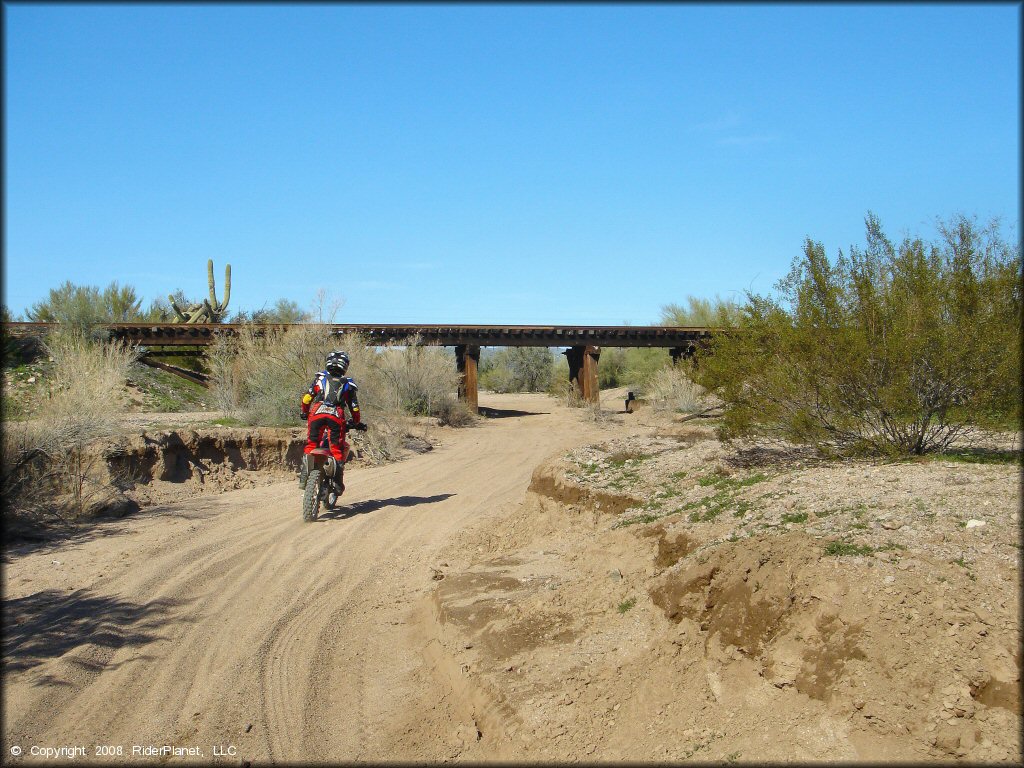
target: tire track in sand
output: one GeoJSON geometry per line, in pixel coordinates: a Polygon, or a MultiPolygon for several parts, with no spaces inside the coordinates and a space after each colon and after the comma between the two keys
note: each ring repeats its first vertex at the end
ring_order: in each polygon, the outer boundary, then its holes
{"type": "MultiPolygon", "coordinates": [[[[100,581],[96,576],[113,551],[126,548],[101,537],[84,543],[66,557],[79,567],[75,579],[108,599],[144,607],[162,603],[169,605],[153,638],[109,648],[84,636],[60,657],[42,658],[32,668],[6,676],[4,737],[7,743],[172,743],[206,745],[231,743],[239,749],[235,760],[278,761],[397,759],[384,735],[398,712],[432,694],[409,686],[428,685],[429,676],[408,674],[423,662],[405,624],[412,598],[432,586],[428,575],[433,555],[455,533],[522,500],[534,466],[547,455],[590,439],[594,432],[578,415],[543,396],[500,396],[494,404],[536,415],[488,420],[474,428],[447,433],[442,447],[386,467],[353,467],[344,505],[357,511],[351,516],[326,516],[313,525],[301,522],[299,490],[294,482],[234,492],[170,507],[170,514],[141,515],[127,523],[131,531],[127,570],[100,581]],[[61,686],[45,675],[66,673],[66,656],[93,653],[94,667],[61,686]]],[[[41,553],[23,556],[8,567],[32,575],[31,590],[43,589],[52,577],[41,553]]]]}

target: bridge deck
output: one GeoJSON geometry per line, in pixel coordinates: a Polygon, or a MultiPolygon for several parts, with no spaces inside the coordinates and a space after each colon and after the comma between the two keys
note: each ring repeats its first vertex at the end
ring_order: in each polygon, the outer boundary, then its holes
{"type": "MultiPolygon", "coordinates": [[[[566,346],[647,347],[684,348],[711,335],[717,329],[705,327],[515,325],[437,325],[357,324],[329,324],[332,333],[341,334],[357,331],[371,343],[400,342],[417,336],[421,343],[445,346],[522,346],[553,347],[566,346]]],[[[113,337],[145,345],[203,346],[211,344],[218,335],[234,335],[247,326],[240,324],[179,324],[116,323],[105,325],[113,337]]],[[[39,335],[48,331],[53,324],[41,323],[11,322],[3,325],[12,336],[39,335]]],[[[259,332],[290,327],[278,324],[255,324],[259,332]]]]}

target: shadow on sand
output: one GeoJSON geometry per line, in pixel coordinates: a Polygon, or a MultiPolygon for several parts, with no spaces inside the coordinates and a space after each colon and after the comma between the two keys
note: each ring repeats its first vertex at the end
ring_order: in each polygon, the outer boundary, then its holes
{"type": "MultiPolygon", "coordinates": [[[[4,673],[25,670],[66,654],[79,646],[87,645],[112,650],[127,646],[139,646],[160,639],[158,632],[167,622],[169,612],[181,602],[162,598],[142,605],[108,596],[95,594],[84,588],[70,593],[49,589],[23,597],[3,600],[3,630],[2,648],[4,673]]],[[[82,658],[68,658],[72,663],[89,671],[110,666],[92,658],[90,653],[82,658]]]]}
{"type": "Polygon", "coordinates": [[[500,418],[517,417],[537,415],[548,415],[549,412],[532,412],[510,409],[499,409],[483,406],[478,406],[478,414],[486,418],[500,418]]]}
{"type": "Polygon", "coordinates": [[[427,497],[415,496],[403,496],[386,499],[376,499],[344,504],[334,509],[322,512],[317,519],[318,522],[323,521],[347,519],[360,514],[364,514],[388,507],[410,507],[443,501],[455,495],[451,493],[445,493],[427,497]]]}

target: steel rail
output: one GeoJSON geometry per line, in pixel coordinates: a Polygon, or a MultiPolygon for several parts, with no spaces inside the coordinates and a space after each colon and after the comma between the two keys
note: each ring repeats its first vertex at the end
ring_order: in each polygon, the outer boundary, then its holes
{"type": "MultiPolygon", "coordinates": [[[[722,329],[702,326],[613,326],[418,324],[327,324],[333,334],[359,333],[372,345],[415,340],[419,343],[446,346],[521,346],[554,347],[565,346],[686,348],[708,338],[722,329]]],[[[283,324],[168,324],[135,322],[105,324],[100,326],[110,332],[111,337],[146,346],[208,346],[220,336],[235,336],[247,330],[261,335],[271,331],[281,331],[294,326],[283,324]]],[[[3,324],[5,332],[15,337],[43,335],[59,324],[53,323],[12,322],[3,324]]]]}

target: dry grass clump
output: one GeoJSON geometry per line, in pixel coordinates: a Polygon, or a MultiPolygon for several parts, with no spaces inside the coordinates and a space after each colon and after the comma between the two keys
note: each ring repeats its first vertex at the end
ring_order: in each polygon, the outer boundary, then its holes
{"type": "Polygon", "coordinates": [[[397,458],[410,431],[409,416],[428,415],[458,427],[474,417],[456,401],[458,374],[453,357],[440,348],[419,346],[414,338],[407,343],[372,346],[357,333],[334,335],[326,324],[295,325],[258,336],[252,328],[233,338],[221,338],[208,351],[208,363],[217,405],[239,420],[262,426],[299,426],[299,400],[323,365],[328,352],[342,348],[351,356],[348,374],[356,381],[362,418],[368,425],[368,431],[350,435],[362,456],[376,462],[397,458]]]}
{"type": "Polygon", "coordinates": [[[684,367],[668,367],[656,371],[650,381],[647,397],[656,410],[692,413],[703,410],[714,404],[709,398],[705,390],[692,381],[684,367]]]}
{"type": "Polygon", "coordinates": [[[453,397],[442,402],[437,408],[434,414],[438,419],[439,425],[443,426],[462,427],[468,426],[476,422],[478,418],[477,414],[465,403],[453,397]]]}
{"type": "Polygon", "coordinates": [[[58,333],[46,341],[46,350],[55,362],[44,407],[39,415],[46,429],[59,436],[61,447],[115,434],[119,429],[122,414],[127,398],[125,383],[139,356],[137,349],[119,342],[96,343],[78,335],[58,333]]]}
{"type": "Polygon", "coordinates": [[[19,531],[57,520],[72,520],[97,514],[123,498],[117,485],[112,482],[100,452],[91,447],[97,440],[113,436],[120,431],[121,416],[127,396],[125,382],[139,354],[135,348],[117,342],[98,342],[81,334],[64,333],[51,336],[46,343],[46,351],[54,361],[47,391],[35,418],[19,423],[5,425],[2,449],[3,474],[4,522],[9,531],[19,531]]]}
{"type": "Polygon", "coordinates": [[[456,398],[459,377],[454,358],[439,347],[417,345],[415,338],[406,345],[387,345],[369,361],[370,372],[377,390],[386,401],[390,410],[415,415],[435,415],[440,408],[448,408],[456,398]]]}
{"type": "Polygon", "coordinates": [[[331,334],[330,329],[323,325],[301,325],[283,329],[272,329],[261,335],[254,326],[246,326],[235,338],[220,337],[207,351],[207,363],[216,402],[221,409],[242,421],[265,426],[293,426],[298,424],[299,399],[311,382],[315,373],[322,369],[326,354],[340,348],[362,347],[361,343],[353,345],[351,339],[331,334]]]}

